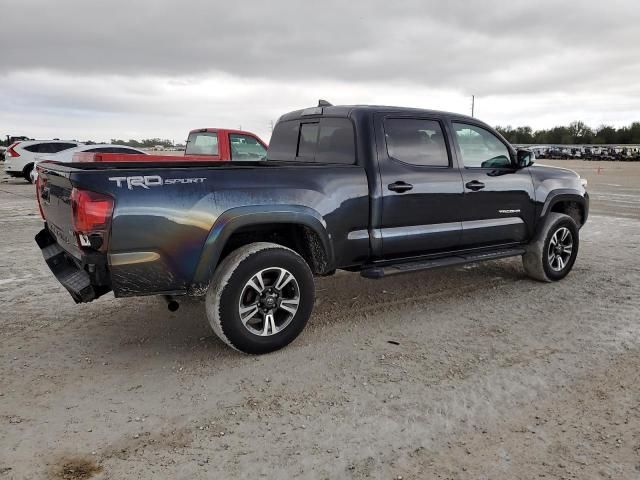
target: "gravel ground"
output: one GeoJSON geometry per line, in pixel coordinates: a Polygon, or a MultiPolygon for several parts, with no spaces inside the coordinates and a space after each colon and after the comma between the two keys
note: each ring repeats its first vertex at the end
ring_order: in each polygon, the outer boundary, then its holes
{"type": "Polygon", "coordinates": [[[581,250],[574,271],[562,282],[544,285],[525,278],[519,258],[370,281],[345,273],[317,281],[318,299],[314,315],[302,336],[285,350],[261,357],[244,356],[227,348],[208,329],[202,303],[192,302],[171,314],[159,298],[115,299],[109,296],[87,305],[76,305],[48,271],[32,239],[41,225],[30,185],[3,177],[0,189],[0,479],[307,478],[427,479],[640,478],[640,163],[542,162],[572,167],[589,179],[592,202],[591,219],[582,231],[581,250]]]}

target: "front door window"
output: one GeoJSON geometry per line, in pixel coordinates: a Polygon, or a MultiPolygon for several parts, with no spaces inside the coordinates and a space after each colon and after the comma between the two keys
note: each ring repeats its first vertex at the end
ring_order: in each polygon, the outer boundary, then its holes
{"type": "Polygon", "coordinates": [[[480,127],[463,123],[453,122],[453,126],[454,130],[460,150],[464,166],[468,168],[508,168],[512,166],[510,154],[509,150],[506,145],[490,132],[480,127]]]}

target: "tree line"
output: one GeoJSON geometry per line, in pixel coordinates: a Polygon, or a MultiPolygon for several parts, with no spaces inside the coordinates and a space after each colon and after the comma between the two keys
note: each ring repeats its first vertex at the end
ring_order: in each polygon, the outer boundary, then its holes
{"type": "Polygon", "coordinates": [[[149,139],[141,139],[143,140],[130,139],[127,141],[119,139],[111,139],[111,144],[122,145],[128,146],[136,148],[152,148],[156,146],[161,146],[165,148],[171,148],[175,146],[172,141],[168,139],[154,138],[149,139]]]}
{"type": "Polygon", "coordinates": [[[510,143],[517,144],[640,144],[640,122],[635,122],[630,125],[617,128],[610,126],[603,125],[595,129],[591,128],[582,121],[575,121],[566,126],[559,126],[548,129],[534,130],[528,126],[514,128],[510,126],[496,128],[510,143]]]}

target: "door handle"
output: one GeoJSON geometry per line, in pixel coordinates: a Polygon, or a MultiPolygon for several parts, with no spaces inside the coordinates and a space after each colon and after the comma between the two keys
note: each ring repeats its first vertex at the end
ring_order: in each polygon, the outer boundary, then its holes
{"type": "Polygon", "coordinates": [[[477,191],[483,189],[485,186],[485,184],[477,180],[473,180],[465,184],[466,188],[473,191],[477,191]]]}
{"type": "Polygon", "coordinates": [[[402,193],[411,190],[414,186],[403,181],[397,181],[393,183],[388,185],[388,189],[390,190],[398,193],[402,193]]]}

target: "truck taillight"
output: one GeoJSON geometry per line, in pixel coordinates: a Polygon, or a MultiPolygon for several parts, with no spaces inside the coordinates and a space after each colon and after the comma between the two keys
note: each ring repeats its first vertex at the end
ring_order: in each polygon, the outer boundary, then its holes
{"type": "Polygon", "coordinates": [[[7,149],[7,152],[9,156],[13,158],[18,157],[21,155],[14,149],[20,142],[14,142],[14,143],[10,145],[7,149]]]}
{"type": "Polygon", "coordinates": [[[43,220],[45,220],[45,218],[41,202],[41,198],[42,192],[46,185],[46,179],[42,179],[40,175],[39,174],[36,180],[36,196],[40,214],[43,220]]]}
{"type": "Polygon", "coordinates": [[[103,245],[111,220],[114,204],[113,198],[107,195],[77,188],[73,188],[71,195],[71,200],[73,216],[73,222],[74,230],[77,234],[80,246],[89,246],[99,250],[103,245]]]}

